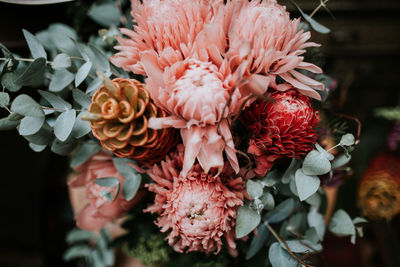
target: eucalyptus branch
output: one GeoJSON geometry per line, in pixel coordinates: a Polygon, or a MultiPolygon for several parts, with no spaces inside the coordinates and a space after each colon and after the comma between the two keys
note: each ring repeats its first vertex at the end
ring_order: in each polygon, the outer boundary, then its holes
{"type": "Polygon", "coordinates": [[[321,7],[325,7],[325,4],[330,0],[323,0],[323,1],[321,0],[320,4],[318,5],[310,15],[310,18],[312,18],[321,7]]]}
{"type": "Polygon", "coordinates": [[[272,234],[277,240],[279,242],[283,244],[285,244],[284,245],[291,256],[300,264],[307,267],[314,267],[316,266],[310,265],[305,263],[295,255],[289,247],[285,240],[281,237],[279,235],[269,224],[270,223],[266,222],[264,224],[272,234]]]}

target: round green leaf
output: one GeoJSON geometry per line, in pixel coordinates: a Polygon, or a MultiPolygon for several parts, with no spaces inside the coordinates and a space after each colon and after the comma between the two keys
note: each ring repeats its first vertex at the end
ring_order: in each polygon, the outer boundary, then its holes
{"type": "Polygon", "coordinates": [[[27,30],[23,29],[23,34],[27,42],[28,46],[33,58],[42,58],[40,57],[47,59],[47,55],[43,46],[35,36],[29,32],[27,30]]]}
{"type": "Polygon", "coordinates": [[[70,134],[71,134],[76,118],[76,111],[72,109],[70,110],[64,111],[56,120],[54,126],[54,133],[57,138],[61,141],[66,141],[70,134]]]}
{"type": "Polygon", "coordinates": [[[62,90],[70,84],[71,84],[75,77],[72,73],[64,69],[60,70],[56,70],[54,73],[49,85],[49,90],[53,92],[58,92],[62,90]]]}
{"type": "Polygon", "coordinates": [[[44,122],[45,118],[46,117],[37,117],[25,116],[21,121],[19,127],[19,131],[20,135],[26,136],[27,135],[32,135],[38,132],[41,128],[44,122]]]}
{"type": "Polygon", "coordinates": [[[324,154],[316,150],[314,150],[307,154],[307,155],[304,160],[302,168],[303,173],[307,175],[322,175],[328,173],[331,169],[331,164],[324,154]]]}
{"type": "Polygon", "coordinates": [[[263,188],[261,184],[257,182],[250,180],[248,180],[246,184],[246,188],[248,195],[249,193],[250,198],[255,199],[261,197],[263,193],[263,188]]]}
{"type": "Polygon", "coordinates": [[[248,206],[249,205],[239,206],[237,213],[236,224],[236,235],[239,239],[247,235],[252,231],[259,225],[261,218],[260,214],[256,211],[248,206]]]}
{"type": "Polygon", "coordinates": [[[10,100],[9,94],[5,92],[0,92],[0,107],[5,107],[9,104],[10,100]]]}
{"type": "Polygon", "coordinates": [[[298,195],[301,201],[305,200],[306,199],[315,193],[318,189],[320,185],[320,179],[316,176],[312,176],[304,174],[304,172],[300,169],[299,168],[296,172],[295,179],[296,187],[298,195]]]}
{"type": "Polygon", "coordinates": [[[71,65],[71,61],[70,56],[64,53],[60,53],[62,54],[58,54],[54,59],[52,63],[52,68],[56,70],[65,69],[70,67],[71,65]]]}
{"type": "Polygon", "coordinates": [[[17,96],[14,100],[11,106],[11,110],[19,114],[24,116],[37,117],[44,117],[44,113],[40,105],[33,99],[29,96],[24,94],[17,96]]]}

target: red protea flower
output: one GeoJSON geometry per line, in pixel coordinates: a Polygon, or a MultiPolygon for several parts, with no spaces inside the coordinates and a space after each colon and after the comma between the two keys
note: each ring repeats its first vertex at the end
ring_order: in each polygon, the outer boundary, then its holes
{"type": "Polygon", "coordinates": [[[388,220],[392,219],[395,216],[400,213],[400,158],[387,154],[380,154],[372,160],[367,170],[363,176],[360,184],[358,198],[358,202],[364,216],[374,219],[379,219],[384,218],[388,220]]]}
{"type": "Polygon", "coordinates": [[[268,102],[258,100],[246,109],[242,119],[248,127],[250,134],[250,145],[247,151],[254,155],[257,167],[255,172],[260,176],[264,176],[271,168],[276,159],[284,157],[301,157],[306,155],[313,147],[317,139],[317,134],[314,128],[319,124],[319,116],[317,111],[312,108],[310,98],[306,97],[295,90],[289,90],[284,92],[273,91],[269,95],[272,101],[268,102]]]}
{"type": "Polygon", "coordinates": [[[167,237],[169,244],[178,252],[202,251],[208,253],[214,252],[218,253],[223,244],[221,238],[225,236],[230,251],[234,253],[236,245],[234,241],[235,235],[234,230],[237,208],[242,205],[245,192],[245,187],[242,178],[235,178],[229,177],[233,172],[227,163],[224,172],[216,177],[203,171],[199,164],[195,164],[185,177],[179,177],[183,164],[183,146],[179,145],[176,152],[172,153],[159,165],[154,165],[149,174],[155,182],[147,185],[148,189],[156,194],[154,204],[146,209],[145,212],[157,213],[161,216],[156,221],[162,232],[170,231],[167,237]]]}

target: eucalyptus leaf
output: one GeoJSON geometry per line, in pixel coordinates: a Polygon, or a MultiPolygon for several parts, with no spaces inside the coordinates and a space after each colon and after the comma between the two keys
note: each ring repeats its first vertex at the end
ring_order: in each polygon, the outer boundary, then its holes
{"type": "Polygon", "coordinates": [[[4,92],[0,92],[0,107],[4,107],[3,108],[7,106],[8,106],[8,105],[10,102],[10,98],[8,93],[4,92]]]}
{"type": "Polygon", "coordinates": [[[25,116],[21,121],[19,125],[19,131],[20,135],[26,136],[27,135],[32,135],[38,132],[41,128],[45,120],[45,117],[37,117],[25,116]]]}
{"type": "Polygon", "coordinates": [[[69,231],[66,237],[66,242],[70,244],[76,243],[79,242],[92,240],[98,238],[98,236],[92,232],[86,230],[80,229],[74,229],[70,231],[69,231]]]}
{"type": "Polygon", "coordinates": [[[64,141],[61,141],[55,138],[52,143],[51,147],[51,151],[59,155],[61,155],[65,156],[70,154],[75,148],[77,143],[75,139],[71,138],[68,139],[64,141]]]}
{"type": "Polygon", "coordinates": [[[92,68],[92,64],[91,62],[87,62],[83,64],[78,70],[75,77],[75,87],[77,87],[85,80],[89,73],[91,68],[92,68]]]}
{"type": "Polygon", "coordinates": [[[268,255],[270,262],[273,267],[297,267],[298,263],[286,250],[281,247],[280,243],[276,242],[270,246],[268,255]]]}
{"type": "Polygon", "coordinates": [[[64,69],[60,70],[56,70],[54,73],[49,85],[49,90],[53,92],[59,92],[69,85],[70,84],[71,84],[75,77],[72,73],[64,69]]]}
{"type": "Polygon", "coordinates": [[[94,180],[95,183],[101,186],[106,187],[112,188],[118,186],[119,186],[119,179],[114,177],[104,177],[102,178],[98,178],[94,180]]]}
{"type": "Polygon", "coordinates": [[[267,191],[263,193],[263,194],[260,198],[263,204],[263,208],[266,210],[272,210],[275,206],[275,201],[273,195],[269,192],[267,191]]]}
{"type": "Polygon", "coordinates": [[[343,155],[341,155],[335,159],[332,163],[332,169],[335,169],[343,166],[347,164],[351,159],[351,155],[341,154],[343,155]]]}
{"type": "Polygon", "coordinates": [[[93,141],[89,141],[87,142],[86,142],[81,146],[79,148],[74,154],[71,160],[71,167],[76,167],[84,163],[90,158],[97,153],[101,151],[101,147],[95,142],[93,141]]]}
{"type": "Polygon", "coordinates": [[[112,3],[106,3],[98,5],[96,4],[92,5],[90,9],[89,8],[88,16],[93,20],[99,24],[106,27],[110,27],[112,25],[119,25],[120,19],[122,15],[117,7],[111,2],[112,3]]]}
{"type": "Polygon", "coordinates": [[[47,55],[43,46],[35,36],[28,31],[24,29],[23,30],[23,34],[27,42],[28,46],[33,58],[42,58],[47,59],[47,55]]]}
{"type": "Polygon", "coordinates": [[[276,185],[278,181],[278,174],[276,170],[274,170],[267,173],[266,176],[261,179],[261,184],[265,187],[272,187],[276,185]]]}
{"type": "Polygon", "coordinates": [[[76,119],[72,131],[72,136],[78,139],[81,138],[90,132],[91,132],[91,128],[89,122],[81,119],[81,118],[84,114],[85,113],[81,112],[76,119]]]}
{"type": "Polygon", "coordinates": [[[361,217],[357,217],[352,220],[352,221],[354,225],[362,223],[368,223],[368,222],[365,218],[361,217]]]}
{"type": "Polygon", "coordinates": [[[43,117],[45,116],[43,111],[40,105],[33,99],[29,96],[24,94],[21,94],[16,97],[12,103],[11,108],[11,110],[21,115],[35,117],[43,117]]]}
{"type": "Polygon", "coordinates": [[[125,179],[122,189],[125,199],[129,201],[130,200],[135,196],[139,188],[141,183],[142,175],[133,168],[126,164],[131,161],[123,158],[114,158],[113,160],[114,164],[120,175],[124,177],[125,179]]]}
{"type": "Polygon", "coordinates": [[[9,117],[5,117],[5,118],[0,119],[0,131],[7,130],[15,129],[15,128],[19,123],[19,121],[11,120],[10,121],[9,117]]]}
{"type": "Polygon", "coordinates": [[[320,241],[320,237],[315,227],[310,227],[312,228],[307,229],[305,234],[304,237],[306,239],[314,243],[318,243],[320,241]]]}
{"type": "Polygon", "coordinates": [[[263,193],[263,188],[261,184],[257,182],[252,180],[248,180],[246,184],[246,188],[247,192],[251,199],[255,199],[261,197],[263,193]]]}
{"type": "Polygon", "coordinates": [[[54,59],[52,63],[52,68],[56,70],[65,69],[70,67],[71,65],[71,60],[70,56],[64,53],[59,53],[54,59]]]}
{"type": "Polygon", "coordinates": [[[295,157],[293,157],[291,162],[289,166],[286,170],[281,179],[282,183],[288,184],[291,180],[294,180],[296,171],[301,167],[301,161],[295,157]]]}
{"type": "Polygon", "coordinates": [[[285,200],[278,205],[271,211],[265,214],[263,220],[268,222],[269,223],[278,223],[284,220],[290,215],[294,208],[296,204],[295,200],[291,198],[285,200]]]}
{"type": "Polygon", "coordinates": [[[305,175],[302,169],[298,169],[296,172],[295,177],[295,181],[298,195],[301,201],[305,200],[306,199],[315,193],[318,189],[320,185],[320,179],[316,176],[305,175]]]}
{"type": "Polygon", "coordinates": [[[50,105],[56,109],[63,111],[67,110],[72,108],[71,104],[66,101],[60,97],[52,93],[46,91],[40,90],[38,90],[39,94],[44,98],[46,99],[46,101],[50,103],[50,105]]]}
{"type": "Polygon", "coordinates": [[[67,140],[67,139],[71,133],[76,119],[76,111],[72,109],[70,110],[64,111],[64,112],[60,114],[56,120],[54,127],[54,133],[57,138],[61,141],[63,141],[67,140]]]}
{"type": "Polygon", "coordinates": [[[318,192],[315,193],[306,199],[305,202],[318,209],[320,206],[321,202],[321,198],[318,192]]]}
{"type": "Polygon", "coordinates": [[[26,85],[31,85],[37,82],[37,81],[43,77],[44,70],[46,65],[46,59],[42,57],[36,59],[28,65],[24,71],[14,82],[17,85],[25,86],[26,85]]]}
{"type": "Polygon", "coordinates": [[[329,231],[340,237],[351,235],[355,235],[355,228],[353,223],[350,217],[344,210],[340,209],[336,211],[332,217],[328,227],[329,231]]]}
{"type": "MultiPolygon", "coordinates": [[[[323,251],[322,250],[322,245],[320,244],[316,244],[308,240],[287,240],[286,242],[291,251],[295,253],[317,252],[323,251]]],[[[281,247],[287,250],[286,246],[285,246],[282,244],[281,243],[281,247]]]]}
{"type": "Polygon", "coordinates": [[[31,143],[38,145],[45,145],[49,144],[52,140],[53,139],[52,128],[46,123],[44,123],[41,129],[36,133],[32,135],[22,136],[31,143]]]}
{"type": "Polygon", "coordinates": [[[34,151],[37,152],[41,152],[48,146],[46,145],[38,145],[31,143],[29,143],[29,147],[34,151]]]}
{"type": "Polygon", "coordinates": [[[326,150],[317,143],[316,142],[315,146],[317,150],[318,151],[325,157],[330,161],[334,159],[334,155],[333,155],[326,150]]]}
{"type": "Polygon", "coordinates": [[[80,90],[75,88],[75,89],[72,90],[73,97],[74,99],[82,108],[87,109],[88,109],[91,103],[91,101],[90,97],[80,90]]]}
{"type": "Polygon", "coordinates": [[[75,47],[74,42],[71,40],[77,40],[77,35],[75,31],[70,27],[64,24],[58,23],[54,23],[56,24],[51,24],[49,27],[49,35],[52,42],[58,50],[70,55],[74,54],[76,50],[75,47]]]}
{"type": "Polygon", "coordinates": [[[316,150],[312,150],[305,158],[303,163],[302,170],[305,175],[322,175],[328,173],[331,169],[331,164],[329,160],[324,156],[324,154],[316,150]]]}
{"type": "Polygon", "coordinates": [[[17,80],[18,76],[16,73],[12,72],[6,72],[8,73],[4,73],[1,77],[1,85],[7,89],[12,92],[16,92],[21,89],[22,86],[14,82],[17,80]]]}
{"type": "Polygon", "coordinates": [[[311,17],[303,12],[299,6],[298,6],[294,0],[290,0],[290,1],[299,11],[306,21],[310,23],[311,27],[316,31],[320,33],[326,34],[330,32],[330,29],[322,25],[315,20],[311,17]]]}
{"type": "Polygon", "coordinates": [[[355,139],[353,135],[349,133],[344,135],[343,135],[339,143],[339,145],[344,146],[350,146],[354,145],[355,141],[355,139]]]}
{"type": "Polygon", "coordinates": [[[102,84],[102,80],[99,78],[95,78],[97,79],[92,80],[89,84],[86,90],[86,93],[90,95],[92,94],[99,89],[102,84]]]}
{"type": "Polygon", "coordinates": [[[252,239],[248,251],[247,249],[246,260],[248,260],[258,253],[263,246],[264,246],[266,241],[269,236],[269,232],[270,233],[264,224],[260,224],[257,228],[257,235],[254,235],[252,239]]]}
{"type": "Polygon", "coordinates": [[[323,216],[319,213],[318,212],[316,208],[311,208],[311,209],[307,216],[307,221],[310,227],[314,227],[318,235],[320,241],[321,240],[322,242],[325,232],[325,225],[323,216]]]}
{"type": "Polygon", "coordinates": [[[259,224],[261,220],[261,217],[259,213],[253,209],[247,204],[238,208],[236,222],[236,237],[240,239],[241,238],[247,235],[256,228],[259,224]]]}
{"type": "Polygon", "coordinates": [[[70,248],[64,253],[63,258],[65,261],[69,261],[77,258],[88,257],[92,251],[92,249],[89,245],[83,244],[78,244],[80,245],[76,245],[70,248]]]}

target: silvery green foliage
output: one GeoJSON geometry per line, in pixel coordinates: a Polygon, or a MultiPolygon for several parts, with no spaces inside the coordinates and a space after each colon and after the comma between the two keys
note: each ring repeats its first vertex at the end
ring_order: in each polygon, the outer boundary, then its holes
{"type": "Polygon", "coordinates": [[[110,236],[106,229],[102,229],[99,234],[79,229],[72,229],[67,235],[66,240],[70,247],[66,251],[63,256],[64,260],[68,261],[80,258],[84,258],[89,265],[90,266],[103,267],[114,266],[115,260],[114,251],[110,244],[110,236]]]}
{"type": "MultiPolygon", "coordinates": [[[[328,228],[325,225],[323,211],[321,204],[325,192],[321,189],[321,181],[319,175],[327,174],[334,169],[341,168],[347,164],[351,158],[347,153],[342,154],[335,158],[329,151],[316,144],[315,148],[302,160],[293,158],[287,169],[282,171],[275,170],[271,171],[262,179],[254,179],[247,181],[246,188],[251,201],[239,208],[237,216],[236,234],[239,238],[248,235],[253,231],[258,232],[252,238],[247,251],[246,260],[251,258],[261,251],[268,252],[270,262],[273,267],[288,266],[298,266],[303,253],[316,253],[322,250],[322,242],[327,230],[339,236],[350,236],[353,243],[357,234],[362,235],[362,228],[360,224],[365,223],[364,218],[356,218],[352,220],[343,210],[339,210],[334,214],[328,228]],[[286,246],[282,241],[285,240],[286,246]],[[297,256],[296,260],[293,255],[297,256]]],[[[344,134],[335,147],[340,147],[345,151],[355,143],[354,136],[350,134],[344,134]]]]}

